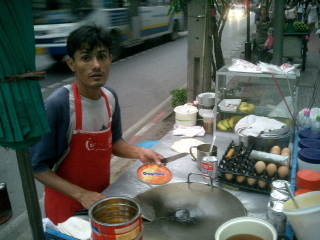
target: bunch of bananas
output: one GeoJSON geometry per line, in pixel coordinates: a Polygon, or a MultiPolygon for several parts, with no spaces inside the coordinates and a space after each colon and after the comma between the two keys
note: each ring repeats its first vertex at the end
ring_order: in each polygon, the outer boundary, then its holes
{"type": "Polygon", "coordinates": [[[234,117],[224,119],[219,121],[217,124],[217,128],[222,131],[233,131],[234,129],[234,127],[237,123],[242,117],[243,116],[232,116],[234,117]]]}
{"type": "Polygon", "coordinates": [[[249,114],[253,113],[255,109],[255,105],[250,103],[249,104],[246,102],[241,102],[239,106],[238,107],[239,111],[243,112],[244,113],[249,114]]]}

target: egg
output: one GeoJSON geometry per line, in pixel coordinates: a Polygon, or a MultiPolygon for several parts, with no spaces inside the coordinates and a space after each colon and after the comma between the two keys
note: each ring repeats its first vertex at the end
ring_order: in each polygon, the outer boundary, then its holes
{"type": "Polygon", "coordinates": [[[278,174],[281,179],[282,177],[282,179],[286,177],[289,172],[289,168],[286,166],[280,166],[278,170],[278,174]]]}
{"type": "Polygon", "coordinates": [[[247,180],[248,183],[251,187],[257,180],[258,179],[248,177],[247,180]]]}
{"type": "Polygon", "coordinates": [[[255,164],[256,172],[259,174],[261,174],[266,167],[266,164],[262,161],[257,161],[255,164]]]}
{"type": "Polygon", "coordinates": [[[288,156],[289,161],[290,159],[291,154],[287,152],[283,152],[282,154],[281,152],[281,156],[288,156]]]}
{"type": "Polygon", "coordinates": [[[262,180],[258,180],[258,184],[260,188],[264,188],[266,186],[266,182],[262,180]]]}
{"type": "Polygon", "coordinates": [[[291,150],[288,148],[283,148],[281,151],[281,155],[284,153],[289,153],[287,154],[291,155],[291,150]]]}
{"type": "Polygon", "coordinates": [[[280,150],[281,150],[279,146],[274,146],[273,148],[272,146],[270,153],[280,155],[280,150]]]}
{"type": "Polygon", "coordinates": [[[277,170],[277,166],[273,163],[269,163],[271,164],[268,164],[266,170],[267,168],[267,172],[270,177],[274,175],[274,174],[277,170]]]}
{"type": "Polygon", "coordinates": [[[236,179],[238,183],[242,183],[246,178],[247,177],[243,176],[240,175],[236,177],[236,179]]]}
{"type": "Polygon", "coordinates": [[[225,177],[227,180],[231,180],[233,176],[233,175],[229,173],[225,173],[225,177]]]}

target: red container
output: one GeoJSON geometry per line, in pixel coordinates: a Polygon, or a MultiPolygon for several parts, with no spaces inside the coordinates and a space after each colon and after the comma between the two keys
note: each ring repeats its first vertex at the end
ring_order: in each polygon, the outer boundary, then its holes
{"type": "Polygon", "coordinates": [[[142,236],[143,228],[142,223],[141,210],[139,204],[133,199],[125,197],[111,197],[100,200],[94,204],[92,206],[89,210],[89,214],[92,231],[92,240],[115,240],[119,239],[124,240],[142,240],[142,236]]]}

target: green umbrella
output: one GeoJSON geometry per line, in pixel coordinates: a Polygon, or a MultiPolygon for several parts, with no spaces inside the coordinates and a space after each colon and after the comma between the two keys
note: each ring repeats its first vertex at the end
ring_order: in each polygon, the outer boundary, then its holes
{"type": "Polygon", "coordinates": [[[32,10],[32,5],[31,0],[1,0],[0,3],[0,104],[0,146],[11,148],[16,150],[18,163],[23,186],[30,224],[33,234],[33,239],[44,239],[44,235],[42,225],[41,214],[31,167],[31,162],[27,148],[40,140],[43,134],[50,131],[45,112],[40,86],[38,80],[44,79],[44,73],[40,73],[36,72],[35,61],[35,49],[32,10]]]}
{"type": "Polygon", "coordinates": [[[0,139],[0,145],[14,149],[26,148],[39,141],[42,135],[50,130],[46,118],[39,84],[36,80],[40,78],[43,73],[35,73],[30,75],[24,75],[35,71],[35,57],[33,24],[31,6],[31,1],[20,1],[16,0],[12,1],[0,1],[0,24],[0,77],[1,81],[0,86],[0,99],[1,113],[0,118],[1,122],[0,139]]]}

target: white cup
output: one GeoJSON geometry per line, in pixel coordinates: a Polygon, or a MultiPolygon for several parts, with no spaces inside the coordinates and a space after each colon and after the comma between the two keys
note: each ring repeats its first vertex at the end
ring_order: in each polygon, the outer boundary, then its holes
{"type": "Polygon", "coordinates": [[[235,235],[242,234],[250,234],[263,239],[274,240],[278,239],[277,238],[277,233],[275,228],[269,223],[263,220],[258,218],[248,217],[239,217],[230,220],[222,224],[217,230],[215,234],[215,240],[225,240],[230,237],[235,235]]]}

